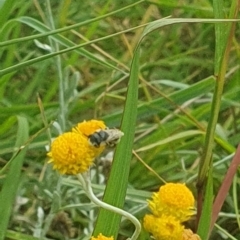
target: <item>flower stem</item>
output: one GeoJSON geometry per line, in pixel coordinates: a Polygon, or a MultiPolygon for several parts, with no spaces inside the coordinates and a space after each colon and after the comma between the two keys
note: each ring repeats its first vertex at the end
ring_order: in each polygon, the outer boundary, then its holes
{"type": "Polygon", "coordinates": [[[131,238],[127,238],[130,240],[137,240],[138,237],[141,231],[141,225],[137,218],[136,218],[131,214],[121,209],[114,206],[108,204],[98,199],[95,195],[92,190],[90,178],[89,173],[90,175],[90,170],[89,172],[81,174],[78,174],[77,176],[82,186],[90,200],[98,206],[110,211],[114,212],[123,216],[133,223],[135,226],[135,231],[131,238]]]}

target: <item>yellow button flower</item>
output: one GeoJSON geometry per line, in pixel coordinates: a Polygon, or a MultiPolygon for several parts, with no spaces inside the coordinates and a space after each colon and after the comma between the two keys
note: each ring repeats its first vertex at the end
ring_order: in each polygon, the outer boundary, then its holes
{"type": "Polygon", "coordinates": [[[189,229],[184,229],[182,240],[201,240],[200,236],[196,234],[195,234],[189,229]]]}
{"type": "Polygon", "coordinates": [[[78,123],[76,127],[71,130],[74,132],[80,132],[84,135],[88,137],[88,136],[92,134],[98,130],[102,130],[107,128],[103,121],[97,120],[90,120],[88,121],[84,121],[80,123],[78,123]]]}
{"type": "Polygon", "coordinates": [[[55,139],[51,145],[51,151],[47,154],[50,158],[49,163],[53,163],[53,168],[57,170],[62,174],[73,174],[73,175],[87,171],[92,164],[94,160],[105,148],[105,146],[101,146],[97,148],[90,144],[89,141],[88,136],[92,134],[98,130],[105,129],[107,128],[103,121],[95,120],[89,120],[91,121],[86,121],[79,123],[76,127],[72,129],[72,132],[68,132],[61,135],[55,139]]]}
{"type": "Polygon", "coordinates": [[[91,237],[91,240],[114,240],[114,238],[112,237],[106,237],[101,234],[101,233],[97,236],[99,237],[94,238],[96,237],[91,237]]]}
{"type": "Polygon", "coordinates": [[[90,145],[87,137],[80,133],[68,132],[61,135],[54,140],[51,145],[51,151],[47,154],[50,158],[49,163],[53,163],[53,168],[57,170],[62,174],[73,174],[73,175],[87,171],[92,164],[95,158],[102,152],[103,148],[96,148],[90,145]]]}
{"type": "Polygon", "coordinates": [[[153,215],[145,215],[143,225],[146,230],[153,235],[153,237],[157,240],[181,240],[184,228],[179,221],[174,218],[176,217],[163,215],[160,217],[156,217],[153,215]]]}
{"type": "Polygon", "coordinates": [[[162,186],[161,186],[158,192],[153,194],[152,198],[153,199],[148,202],[151,210],[154,215],[160,217],[164,214],[165,215],[169,215],[173,216],[178,220],[181,222],[188,220],[193,214],[194,201],[194,197],[191,191],[187,188],[185,184],[177,183],[168,183],[162,186]]]}

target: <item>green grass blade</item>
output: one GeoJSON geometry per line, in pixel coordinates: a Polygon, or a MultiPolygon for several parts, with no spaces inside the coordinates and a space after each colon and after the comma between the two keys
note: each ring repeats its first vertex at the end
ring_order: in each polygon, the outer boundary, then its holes
{"type": "MultiPolygon", "coordinates": [[[[21,17],[17,19],[20,22],[25,24],[42,33],[46,33],[50,31],[48,27],[39,21],[35,19],[28,17],[21,17]]],[[[111,64],[96,57],[95,55],[88,51],[82,48],[80,49],[75,49],[76,53],[87,58],[92,61],[102,65],[116,70],[121,71],[120,69],[111,64]]],[[[50,37],[57,42],[62,45],[66,47],[72,47],[76,45],[75,43],[71,41],[59,34],[55,34],[57,35],[51,35],[50,37]]]]}
{"type": "MultiPolygon", "coordinates": [[[[4,69],[0,70],[0,76],[2,76],[8,73],[18,70],[22,68],[41,61],[54,57],[58,55],[72,51],[92,44],[93,43],[94,43],[108,39],[114,37],[123,33],[129,32],[137,29],[146,26],[146,24],[145,24],[125,30],[99,38],[89,41],[88,42],[72,46],[62,50],[55,52],[43,55],[44,56],[37,57],[17,64],[4,69]]],[[[125,73],[123,70],[117,68],[119,71],[125,73]]],[[[112,68],[116,69],[116,66],[115,68],[112,64],[112,68]]]]}
{"type": "Polygon", "coordinates": [[[198,130],[187,130],[189,131],[184,131],[173,135],[163,139],[164,140],[157,141],[152,144],[148,145],[145,146],[136,150],[136,152],[144,152],[151,149],[156,147],[157,146],[158,146],[173,142],[180,139],[193,137],[194,136],[206,134],[202,131],[198,130]]]}
{"type": "MultiPolygon", "coordinates": [[[[3,42],[0,43],[0,47],[4,46],[21,42],[23,42],[36,39],[39,38],[44,37],[71,30],[75,28],[79,28],[79,27],[87,25],[95,22],[108,17],[115,14],[119,13],[135,6],[145,1],[146,0],[141,0],[139,1],[134,3],[126,6],[122,8],[116,10],[101,16],[88,20],[72,25],[64,27],[59,29],[53,30],[51,30],[48,28],[49,31],[44,33],[33,35],[17,39],[13,39],[3,42]]],[[[5,1],[10,7],[13,1],[14,2],[13,0],[11,1],[5,1]]],[[[6,13],[5,10],[1,12],[5,13],[3,15],[6,13]]],[[[15,20],[16,19],[12,20],[15,21],[15,20]]],[[[1,32],[1,27],[0,30],[1,32]]],[[[0,3],[1,5],[1,1],[0,3]]]]}
{"type": "Polygon", "coordinates": [[[208,177],[207,181],[206,190],[204,197],[204,201],[202,215],[201,215],[199,223],[197,232],[201,239],[207,240],[209,236],[209,231],[211,222],[211,218],[213,201],[213,185],[212,168],[210,168],[208,177]]]}
{"type": "MultiPolygon", "coordinates": [[[[189,100],[211,92],[211,91],[214,87],[215,82],[215,78],[211,76],[199,82],[192,85],[185,89],[174,92],[168,95],[168,98],[172,101],[178,105],[180,105],[189,100]]],[[[159,109],[169,108],[171,105],[168,100],[162,97],[155,100],[153,100],[149,103],[140,104],[138,107],[138,119],[142,119],[148,117],[157,113],[161,110],[159,109]]],[[[122,113],[123,112],[119,111],[115,113],[114,114],[103,117],[103,121],[114,123],[112,124],[118,125],[120,121],[122,113]]]]}
{"type": "Polygon", "coordinates": [[[9,230],[7,230],[6,235],[7,239],[16,240],[39,240],[39,238],[33,236],[29,236],[29,235],[18,232],[13,231],[9,230]]]}
{"type": "MultiPolygon", "coordinates": [[[[233,183],[237,176],[237,172],[240,165],[240,146],[238,146],[237,150],[232,160],[225,176],[223,180],[219,190],[214,200],[212,215],[211,224],[211,228],[212,230],[217,219],[222,207],[225,200],[229,194],[231,185],[233,184],[233,190],[234,188],[235,192],[233,195],[234,200],[235,199],[234,203],[236,212],[238,212],[238,206],[236,191],[236,183],[233,183]]],[[[238,225],[240,223],[238,218],[237,217],[238,225]]]]}
{"type": "MultiPolygon", "coordinates": [[[[229,32],[229,28],[227,31],[226,26],[226,24],[216,23],[215,26],[215,40],[216,44],[215,51],[215,58],[214,65],[215,73],[218,73],[220,68],[221,63],[223,59],[223,53],[226,47],[227,39],[229,32]]],[[[215,1],[215,0],[213,2],[214,15],[216,19],[222,18],[223,20],[226,16],[225,17],[224,7],[223,9],[224,4],[223,0],[219,0],[215,1]]]]}
{"type": "MultiPolygon", "coordinates": [[[[1,218],[0,225],[0,240],[4,240],[5,238],[5,233],[7,229],[12,210],[12,206],[15,200],[16,194],[20,180],[22,166],[26,152],[26,148],[22,149],[21,149],[12,157],[14,158],[9,161],[12,161],[9,167],[9,169],[3,184],[1,193],[0,194],[0,214],[1,218]]],[[[18,117],[18,124],[19,124],[17,136],[16,147],[20,147],[27,141],[28,137],[28,132],[29,130],[28,123],[26,119],[22,117],[18,117]]]]}
{"type": "Polygon", "coordinates": [[[15,4],[13,4],[17,1],[15,0],[4,0],[6,1],[2,0],[4,1],[0,1],[0,28],[2,27],[2,23],[3,25],[7,20],[9,16],[8,14],[12,11],[11,10],[15,4]]]}
{"type": "MultiPolygon", "coordinates": [[[[135,27],[125,30],[109,35],[108,36],[96,39],[83,44],[75,45],[66,49],[61,50],[57,52],[52,53],[23,62],[7,68],[0,70],[0,76],[2,76],[13,71],[19,70],[23,67],[42,61],[60,54],[75,50],[91,44],[97,42],[108,39],[126,32],[129,32],[136,29],[143,27],[145,25],[141,25],[136,27],[135,27]]],[[[229,21],[239,21],[237,20],[222,20],[202,19],[162,19],[153,22],[149,24],[141,38],[140,41],[149,33],[161,27],[177,23],[187,23],[185,22],[191,23],[195,23],[199,22],[206,23],[211,23],[229,21]]]]}
{"type": "Polygon", "coordinates": [[[142,37],[143,38],[148,34],[151,32],[152,32],[159,28],[169,25],[180,23],[216,23],[231,22],[240,21],[240,20],[232,19],[207,19],[193,18],[195,19],[189,18],[167,18],[165,19],[161,19],[150,23],[144,30],[142,37]]]}
{"type": "MultiPolygon", "coordinates": [[[[132,156],[132,149],[134,137],[137,114],[138,88],[138,80],[139,58],[139,49],[136,49],[132,62],[129,83],[126,100],[122,121],[121,130],[125,133],[121,140],[116,149],[113,163],[110,175],[104,195],[103,201],[118,207],[122,208],[124,204],[126,193],[131,160],[132,156]]],[[[93,235],[95,236],[102,232],[107,236],[114,236],[116,240],[121,218],[121,216],[105,210],[101,209],[98,216],[95,229],[93,235]]]]}

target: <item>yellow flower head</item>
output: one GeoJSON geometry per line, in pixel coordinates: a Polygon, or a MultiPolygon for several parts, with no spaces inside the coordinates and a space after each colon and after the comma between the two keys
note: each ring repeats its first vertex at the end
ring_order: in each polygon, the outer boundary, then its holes
{"type": "Polygon", "coordinates": [[[194,202],[194,198],[192,192],[187,188],[185,184],[177,183],[168,183],[162,186],[161,186],[158,192],[153,194],[152,198],[153,199],[149,201],[149,206],[151,210],[154,215],[160,217],[164,214],[167,215],[171,215],[181,222],[185,221],[189,219],[193,213],[194,202]]]}
{"type": "Polygon", "coordinates": [[[147,231],[152,234],[155,239],[158,240],[178,240],[182,239],[182,236],[184,228],[179,221],[174,218],[176,217],[163,215],[160,217],[156,217],[153,215],[145,215],[143,225],[146,230],[147,231]]]}
{"type": "Polygon", "coordinates": [[[84,135],[88,137],[88,136],[92,134],[98,130],[102,130],[107,128],[103,121],[95,120],[91,120],[87,121],[84,121],[80,123],[74,128],[71,130],[74,132],[80,132],[84,135]]]}
{"type": "Polygon", "coordinates": [[[91,240],[114,240],[114,238],[112,237],[106,237],[101,234],[101,233],[97,236],[99,237],[94,238],[96,237],[91,237],[91,240]]]}
{"type": "Polygon", "coordinates": [[[96,157],[102,152],[103,148],[96,148],[90,145],[87,137],[80,133],[71,132],[67,132],[59,136],[52,142],[51,147],[51,151],[47,154],[50,158],[49,163],[53,163],[53,168],[57,170],[62,174],[73,174],[73,175],[87,171],[90,166],[91,166],[93,162],[95,157],[96,157]]]}
{"type": "Polygon", "coordinates": [[[189,229],[184,229],[182,240],[201,240],[200,236],[196,234],[195,234],[189,229]]]}

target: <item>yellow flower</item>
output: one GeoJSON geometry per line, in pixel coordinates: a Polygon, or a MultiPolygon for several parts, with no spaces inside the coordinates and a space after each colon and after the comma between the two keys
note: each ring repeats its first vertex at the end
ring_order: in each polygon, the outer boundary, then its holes
{"type": "Polygon", "coordinates": [[[195,234],[189,229],[184,229],[182,240],[200,240],[202,239],[198,236],[200,235],[195,234]]]}
{"type": "Polygon", "coordinates": [[[153,215],[145,215],[143,225],[146,230],[151,233],[156,240],[181,240],[184,228],[179,221],[174,218],[176,217],[163,215],[160,217],[156,217],[153,215]]]}
{"type": "Polygon", "coordinates": [[[161,186],[158,192],[153,194],[152,199],[153,200],[148,201],[150,209],[154,215],[160,217],[164,214],[165,215],[169,215],[173,216],[178,220],[181,222],[185,221],[189,219],[193,213],[194,202],[194,198],[192,192],[184,185],[186,184],[176,183],[168,183],[162,186],[161,186]]]}
{"type": "Polygon", "coordinates": [[[95,120],[91,120],[87,121],[84,121],[80,123],[74,128],[71,130],[74,132],[80,132],[84,135],[88,137],[88,136],[92,134],[98,130],[102,130],[107,128],[103,121],[95,120]]]}
{"type": "Polygon", "coordinates": [[[104,236],[100,233],[97,238],[93,237],[91,237],[91,240],[114,240],[114,238],[112,237],[106,237],[104,236]]]}
{"type": "Polygon", "coordinates": [[[50,158],[49,163],[53,163],[53,168],[57,170],[62,174],[73,174],[73,175],[87,171],[90,166],[91,166],[93,162],[95,157],[96,157],[102,152],[103,148],[96,148],[90,145],[87,137],[80,133],[68,132],[61,135],[54,140],[51,145],[51,151],[47,154],[50,158]]]}

